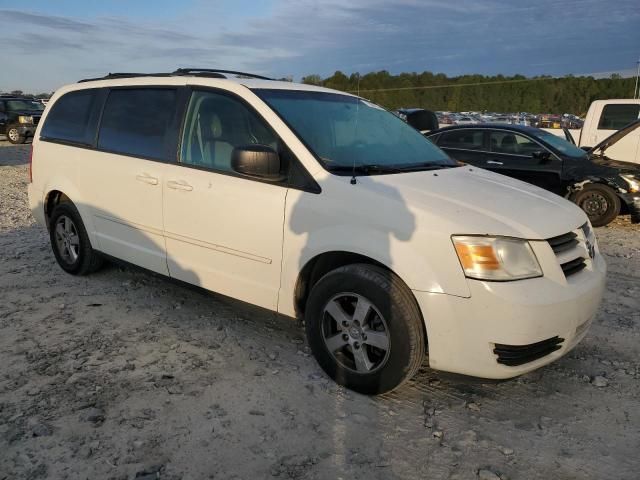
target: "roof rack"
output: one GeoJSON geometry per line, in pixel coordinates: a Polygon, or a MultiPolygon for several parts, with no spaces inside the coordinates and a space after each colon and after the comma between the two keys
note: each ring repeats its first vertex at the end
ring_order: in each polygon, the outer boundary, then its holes
{"type": "Polygon", "coordinates": [[[156,76],[165,77],[172,75],[168,73],[127,73],[121,72],[111,73],[111,72],[106,75],[101,77],[90,78],[84,79],[79,80],[78,83],[101,80],[105,80],[123,78],[146,77],[152,77],[156,76]]]}
{"type": "Polygon", "coordinates": [[[251,78],[265,80],[274,80],[271,78],[255,74],[237,71],[220,69],[196,68],[180,68],[173,72],[173,75],[201,75],[205,76],[209,74],[218,74],[221,78],[225,78],[224,74],[225,75],[234,75],[238,77],[245,78],[251,78]]]}
{"type": "Polygon", "coordinates": [[[265,80],[274,80],[271,78],[249,73],[230,70],[199,68],[180,68],[170,73],[130,73],[124,72],[110,73],[105,76],[101,77],[82,79],[78,83],[101,80],[143,77],[159,77],[182,76],[199,76],[213,78],[228,78],[229,74],[241,78],[251,78],[265,80]]]}

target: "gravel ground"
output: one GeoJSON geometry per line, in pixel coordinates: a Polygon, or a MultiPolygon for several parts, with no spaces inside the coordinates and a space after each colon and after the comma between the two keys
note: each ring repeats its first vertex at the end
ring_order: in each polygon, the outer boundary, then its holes
{"type": "Polygon", "coordinates": [[[22,478],[164,478],[168,479],[235,478],[323,479],[327,478],[570,479],[637,479],[640,468],[640,228],[623,219],[596,231],[609,266],[608,290],[600,312],[585,340],[563,359],[534,373],[501,383],[479,383],[439,374],[424,367],[413,381],[392,394],[371,399],[342,389],[326,378],[309,354],[300,324],[213,294],[207,294],[134,269],[110,266],[85,279],[68,276],[56,265],[44,230],[35,225],[26,204],[27,147],[0,143],[0,449],[0,480],[22,478]]]}

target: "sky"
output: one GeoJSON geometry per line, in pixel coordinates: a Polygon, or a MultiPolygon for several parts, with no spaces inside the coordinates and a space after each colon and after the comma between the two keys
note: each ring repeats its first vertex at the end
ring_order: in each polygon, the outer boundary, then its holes
{"type": "Polygon", "coordinates": [[[31,0],[27,2],[0,0],[0,90],[8,91],[16,89],[34,93],[47,92],[80,79],[118,71],[148,72],[171,71],[179,67],[204,67],[242,70],[278,77],[292,76],[297,80],[310,73],[328,76],[338,70],[347,73],[386,70],[392,73],[432,71],[454,76],[468,73],[541,75],[594,74],[605,77],[614,72],[633,76],[640,53],[640,5],[637,0],[227,0],[208,1],[202,0],[31,0]]]}

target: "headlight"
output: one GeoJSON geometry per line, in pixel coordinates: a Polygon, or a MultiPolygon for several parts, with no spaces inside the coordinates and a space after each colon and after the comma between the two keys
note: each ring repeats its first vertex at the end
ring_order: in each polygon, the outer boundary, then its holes
{"type": "Polygon", "coordinates": [[[19,116],[18,117],[18,122],[22,124],[32,124],[33,122],[33,117],[31,116],[25,116],[21,115],[19,116]]]}
{"type": "Polygon", "coordinates": [[[525,240],[502,237],[462,236],[453,236],[452,238],[457,254],[466,276],[474,279],[504,281],[538,277],[542,276],[542,271],[538,261],[529,243],[525,240]]]}
{"type": "Polygon", "coordinates": [[[638,193],[640,190],[640,180],[633,175],[629,174],[621,174],[620,177],[626,181],[626,182],[629,186],[629,191],[632,193],[638,193]]]}

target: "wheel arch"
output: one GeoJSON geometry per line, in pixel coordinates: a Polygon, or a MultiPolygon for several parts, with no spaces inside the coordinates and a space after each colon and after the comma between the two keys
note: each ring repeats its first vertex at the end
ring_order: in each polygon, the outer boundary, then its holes
{"type": "Polygon", "coordinates": [[[49,228],[49,219],[52,212],[56,205],[63,202],[67,202],[71,203],[75,206],[79,213],[92,245],[97,249],[99,244],[95,234],[95,230],[88,205],[82,202],[80,192],[75,188],[74,184],[67,179],[63,178],[53,178],[44,188],[43,204],[44,218],[47,228],[49,228]]]}
{"type": "Polygon", "coordinates": [[[419,312],[424,340],[425,348],[428,344],[427,328],[422,310],[413,292],[402,278],[392,269],[377,260],[363,254],[342,250],[334,250],[321,253],[308,260],[299,273],[294,290],[294,306],[297,318],[303,318],[307,299],[313,287],[323,276],[339,267],[356,264],[372,265],[385,270],[393,274],[403,285],[408,291],[416,305],[417,311],[419,312]]]}

